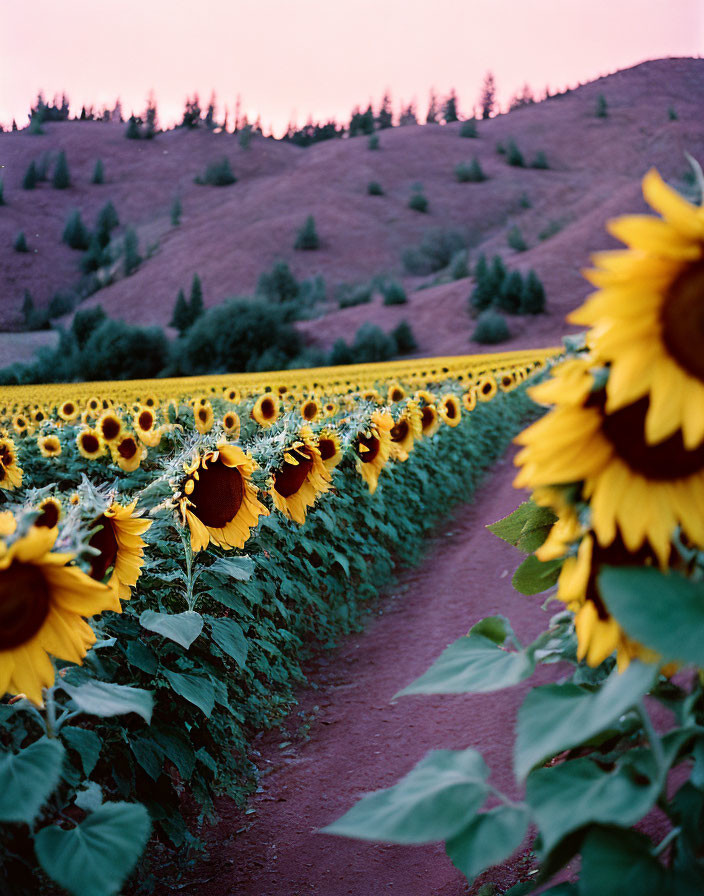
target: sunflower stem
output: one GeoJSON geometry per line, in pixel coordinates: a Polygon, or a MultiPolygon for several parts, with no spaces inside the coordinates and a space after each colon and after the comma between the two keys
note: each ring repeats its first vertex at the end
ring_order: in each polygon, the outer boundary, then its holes
{"type": "Polygon", "coordinates": [[[670,844],[674,840],[678,837],[682,830],[681,826],[676,826],[668,832],[660,843],[651,850],[651,854],[656,857],[662,853],[670,844]]]}
{"type": "Polygon", "coordinates": [[[641,720],[642,725],[652,750],[659,778],[661,782],[661,786],[664,786],[667,772],[666,761],[661,739],[654,728],[648,712],[642,699],[637,705],[637,710],[641,720]]]}
{"type": "Polygon", "coordinates": [[[54,698],[54,686],[46,689],[45,707],[46,717],[45,721],[47,737],[53,739],[56,737],[56,706],[54,698]]]}
{"type": "Polygon", "coordinates": [[[193,552],[190,540],[190,533],[185,530],[181,530],[180,535],[184,549],[184,553],[186,566],[186,599],[189,611],[193,611],[195,604],[194,591],[193,562],[193,552]]]}

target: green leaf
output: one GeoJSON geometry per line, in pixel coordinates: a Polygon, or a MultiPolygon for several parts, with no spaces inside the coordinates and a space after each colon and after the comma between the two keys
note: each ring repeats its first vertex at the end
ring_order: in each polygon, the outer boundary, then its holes
{"type": "Polygon", "coordinates": [[[215,618],[206,616],[215,643],[242,668],[245,664],[248,650],[248,643],[241,627],[235,620],[227,618],[215,618]]]}
{"type": "Polygon", "coordinates": [[[195,756],[192,745],[186,736],[176,729],[167,732],[152,728],[151,734],[165,755],[176,767],[182,779],[188,782],[195,766],[195,756]]]}
{"type": "Polygon", "coordinates": [[[87,812],[91,812],[95,811],[102,805],[103,797],[101,788],[95,781],[87,781],[81,789],[76,792],[75,803],[77,807],[87,812]]]}
{"type": "Polygon", "coordinates": [[[119,892],[123,883],[134,867],[147,842],[150,826],[148,812],[141,804],[108,803],[99,807],[77,826],[69,831],[55,826],[45,827],[35,836],[35,849],[39,863],[48,876],[75,896],[113,896],[119,892]]]}
{"type": "Polygon", "coordinates": [[[150,610],[145,610],[139,618],[140,624],[145,629],[159,634],[177,643],[187,650],[200,634],[203,628],[203,620],[199,613],[190,610],[177,614],[157,612],[150,610]]]}
{"type": "Polygon", "coordinates": [[[647,837],[634,831],[615,828],[597,828],[589,832],[582,846],[582,864],[579,887],[580,896],[622,896],[625,892],[640,896],[675,896],[667,886],[665,870],[651,854],[652,844],[647,837]]]}
{"type": "Polygon", "coordinates": [[[164,674],[173,690],[185,699],[196,706],[209,718],[213,710],[215,698],[215,690],[212,683],[207,679],[191,673],[179,673],[165,670],[164,674]]]}
{"type": "Polygon", "coordinates": [[[471,633],[456,641],[444,651],[426,673],[395,695],[425,694],[485,693],[511,686],[530,676],[534,669],[534,663],[525,651],[508,651],[497,645],[496,641],[481,635],[471,633]]]}
{"type": "Polygon", "coordinates": [[[30,825],[59,782],[65,751],[61,744],[55,740],[42,738],[17,753],[8,752],[0,757],[0,822],[24,822],[30,825]]]}
{"type": "Polygon", "coordinates": [[[512,806],[504,805],[475,816],[467,827],[446,842],[446,851],[453,864],[465,875],[470,883],[485,870],[504,861],[520,846],[528,829],[530,818],[529,813],[525,806],[512,806]]]}
{"type": "Polygon", "coordinates": [[[348,558],[345,555],[338,551],[335,551],[333,555],[335,561],[341,566],[344,571],[347,578],[349,579],[350,575],[350,570],[348,558]]]}
{"type": "Polygon", "coordinates": [[[485,617],[474,625],[470,630],[468,634],[482,635],[491,640],[498,645],[502,645],[510,635],[514,635],[512,627],[509,620],[504,615],[494,615],[496,616],[485,617]]]}
{"type": "Polygon", "coordinates": [[[533,555],[528,555],[516,570],[512,579],[513,588],[528,596],[543,592],[554,585],[558,580],[563,560],[552,560],[545,562],[539,560],[533,555]]]}
{"type": "Polygon", "coordinates": [[[134,756],[138,763],[155,782],[158,779],[161,773],[163,766],[163,753],[157,744],[149,737],[136,736],[132,735],[129,741],[130,748],[134,756]]]}
{"type": "Polygon", "coordinates": [[[158,659],[151,649],[140,640],[131,640],[127,643],[126,650],[127,661],[132,665],[149,675],[154,675],[158,668],[159,663],[158,659]]]}
{"type": "Polygon", "coordinates": [[[487,778],[488,771],[481,755],[472,749],[462,751],[440,750],[431,752],[393,787],[367,794],[343,816],[322,830],[327,833],[367,840],[381,840],[404,844],[421,843],[446,839],[459,833],[483,804],[488,794],[487,778]]]}
{"type": "Polygon", "coordinates": [[[249,618],[253,618],[253,614],[239,595],[233,593],[221,586],[212,586],[208,592],[209,596],[213,598],[228,608],[234,611],[239,615],[249,618]]]}
{"type": "Polygon", "coordinates": [[[551,684],[531,689],[519,710],[517,722],[517,734],[514,752],[514,768],[517,778],[522,780],[534,766],[566,749],[579,745],[613,724],[647,692],[655,679],[657,669],[634,660],[622,674],[614,671],[599,690],[592,693],[572,684],[551,684]]]}
{"type": "Polygon", "coordinates": [[[211,566],[207,568],[207,572],[219,578],[229,579],[230,578],[241,581],[247,581],[251,576],[254,570],[254,560],[248,555],[231,557],[222,557],[215,561],[211,566]]]}
{"type": "Polygon", "coordinates": [[[704,584],[689,581],[674,573],[664,574],[653,568],[610,568],[602,571],[598,578],[599,591],[610,612],[618,621],[630,637],[651,648],[667,660],[704,666],[704,639],[700,636],[704,626],[704,584]]]}
{"type": "Polygon", "coordinates": [[[153,707],[153,697],[151,691],[96,680],[92,680],[82,685],[72,686],[62,680],[60,687],[70,696],[77,708],[86,713],[100,717],[108,717],[127,714],[134,712],[140,716],[149,724],[153,707]]]}
{"type": "Polygon", "coordinates": [[[521,504],[508,516],[486,527],[490,531],[501,539],[518,548],[525,553],[531,553],[539,548],[544,542],[553,524],[557,519],[556,515],[548,508],[542,507],[530,501],[521,504]]]}
{"type": "Polygon", "coordinates": [[[98,734],[91,730],[73,726],[62,726],[61,731],[61,736],[68,746],[77,751],[81,759],[83,770],[86,776],[90,775],[98,761],[102,745],[102,741],[98,734]]]}

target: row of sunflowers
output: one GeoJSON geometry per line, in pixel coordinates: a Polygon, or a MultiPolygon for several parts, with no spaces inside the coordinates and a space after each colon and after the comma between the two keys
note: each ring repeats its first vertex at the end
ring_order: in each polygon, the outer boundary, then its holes
{"type": "Polygon", "coordinates": [[[0,729],[6,749],[0,761],[0,822],[4,825],[2,873],[14,892],[38,892],[49,879],[73,893],[116,894],[138,860],[153,829],[152,845],[139,873],[148,879],[150,862],[196,849],[199,822],[214,815],[213,798],[224,791],[243,798],[253,782],[247,751],[248,734],[275,722],[290,704],[306,652],[357,625],[365,604],[390,577],[395,564],[416,559],[425,534],[447,507],[433,500],[439,488],[458,499],[469,495],[480,474],[507,443],[529,411],[522,384],[555,352],[539,352],[454,360],[456,376],[448,379],[446,358],[416,361],[414,376],[402,381],[395,366],[359,371],[337,391],[320,391],[321,373],[280,374],[266,392],[253,392],[251,378],[210,381],[203,391],[161,381],[77,386],[70,392],[5,390],[0,420],[0,688],[0,729]],[[187,824],[182,808],[184,782],[202,810],[198,822],[187,824]]]}

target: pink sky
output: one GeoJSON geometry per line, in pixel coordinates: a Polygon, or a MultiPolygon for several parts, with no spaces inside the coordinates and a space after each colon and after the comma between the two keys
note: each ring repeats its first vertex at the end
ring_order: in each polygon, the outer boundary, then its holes
{"type": "Polygon", "coordinates": [[[396,111],[400,100],[417,99],[419,112],[424,115],[431,86],[441,95],[456,87],[462,113],[470,114],[486,70],[494,71],[502,104],[527,81],[537,92],[582,82],[653,57],[701,55],[704,51],[704,3],[700,0],[196,0],[3,0],[0,37],[0,122],[24,124],[29,105],[41,88],[47,97],[66,89],[73,110],[83,104],[112,105],[119,95],[126,113],[143,111],[148,91],[155,90],[162,125],[180,117],[186,95],[199,91],[202,106],[214,88],[221,113],[226,104],[231,114],[238,93],[251,120],[258,114],[279,133],[291,119],[336,117],[346,121],[353,106],[373,100],[375,107],[386,87],[391,90],[396,111]]]}

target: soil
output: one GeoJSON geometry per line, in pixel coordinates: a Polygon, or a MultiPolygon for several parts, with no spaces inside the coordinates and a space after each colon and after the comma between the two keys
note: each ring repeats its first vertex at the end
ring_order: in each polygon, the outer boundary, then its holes
{"type": "MultiPolygon", "coordinates": [[[[262,781],[245,814],[223,799],[218,807],[222,820],[207,838],[210,857],[181,892],[203,896],[304,896],[374,896],[383,892],[410,896],[461,896],[490,881],[503,890],[525,877],[532,867],[527,847],[502,868],[489,870],[471,890],[446,856],[442,844],[408,847],[351,840],[320,833],[320,829],[342,815],[363,793],[392,785],[433,748],[474,748],[482,752],[492,772],[492,782],[513,798],[521,795],[511,769],[514,720],[529,683],[488,695],[393,697],[402,688],[424,672],[444,648],[482,618],[494,614],[506,614],[522,641],[534,638],[548,621],[539,599],[522,596],[511,587],[511,576],[521,557],[516,550],[490,534],[484,526],[511,512],[522,498],[511,486],[514,473],[511,454],[500,462],[471,505],[460,507],[431,541],[419,567],[401,573],[393,590],[380,601],[364,632],[345,639],[336,649],[321,655],[307,671],[309,681],[282,730],[260,735],[254,746],[262,781]]],[[[540,668],[530,684],[552,681],[560,670],[554,666],[540,668]]]]}

